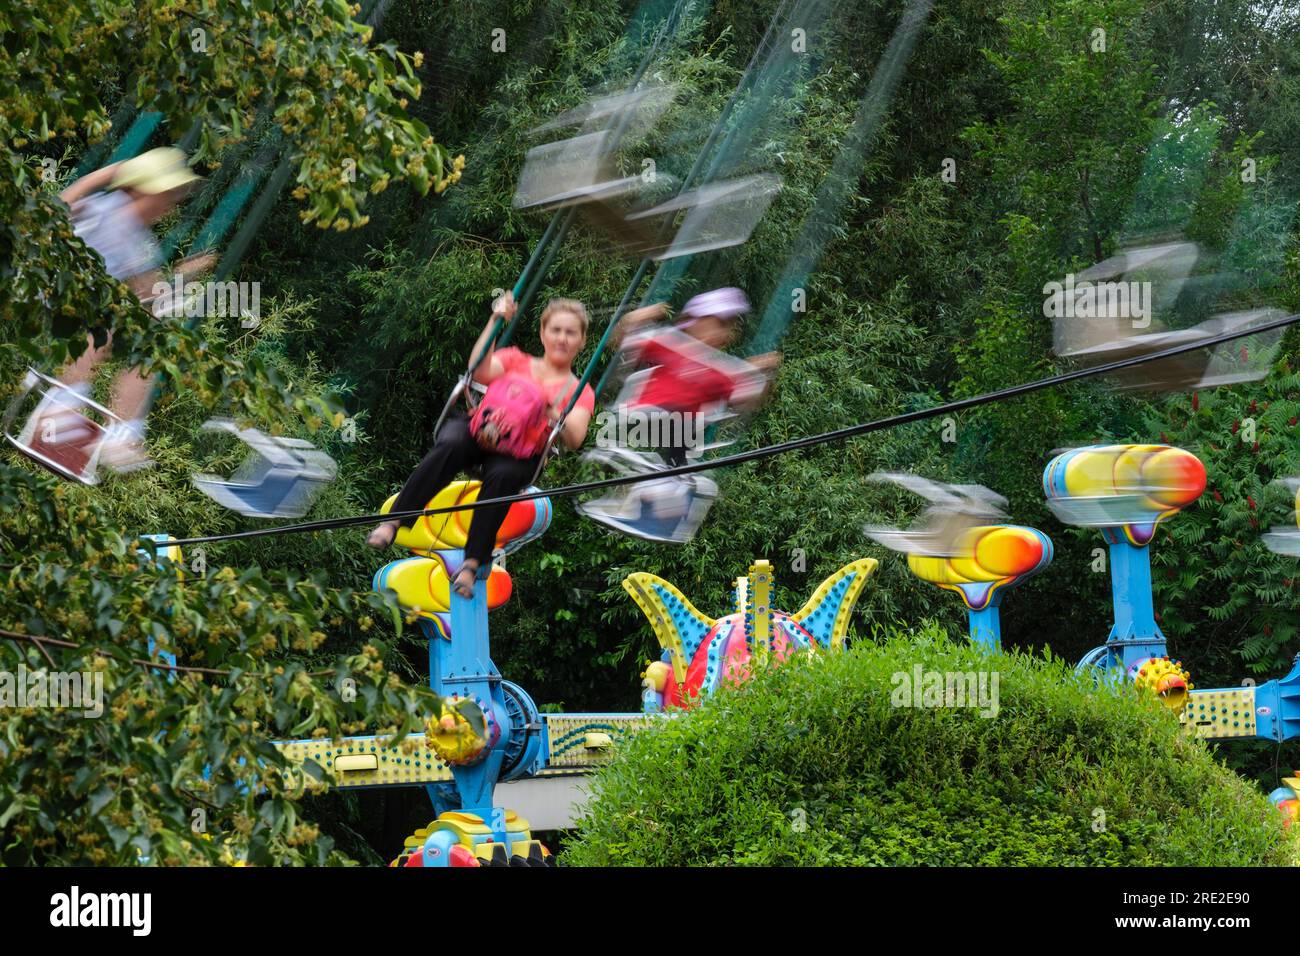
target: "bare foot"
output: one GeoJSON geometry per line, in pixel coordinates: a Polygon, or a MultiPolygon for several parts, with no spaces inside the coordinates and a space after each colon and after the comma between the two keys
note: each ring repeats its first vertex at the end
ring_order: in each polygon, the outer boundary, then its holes
{"type": "Polygon", "coordinates": [[[396,521],[382,522],[374,528],[367,539],[367,545],[377,549],[383,549],[392,545],[395,539],[399,525],[396,521]]]}

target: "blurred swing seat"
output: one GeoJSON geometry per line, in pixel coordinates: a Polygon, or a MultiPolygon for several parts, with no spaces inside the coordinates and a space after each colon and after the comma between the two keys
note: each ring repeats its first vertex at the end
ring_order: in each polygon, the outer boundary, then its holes
{"type": "MultiPolygon", "coordinates": [[[[1084,309],[1053,320],[1054,349],[1058,356],[1091,366],[1138,358],[1179,346],[1188,346],[1265,324],[1284,315],[1280,310],[1267,308],[1220,313],[1187,328],[1168,328],[1156,315],[1173,311],[1181,300],[1204,300],[1208,310],[1217,298],[1241,283],[1233,273],[1193,274],[1203,254],[1197,243],[1186,241],[1157,241],[1129,247],[1078,274],[1074,295],[1084,309]],[[1122,306],[1125,288],[1140,285],[1149,289],[1144,323],[1139,326],[1122,306]]],[[[1119,391],[1187,391],[1244,383],[1264,377],[1281,342],[1280,329],[1115,371],[1109,376],[1119,391]]]]}
{"type": "Polygon", "coordinates": [[[9,404],[2,421],[5,439],[22,454],[60,476],[91,487],[99,483],[97,468],[104,439],[113,426],[122,424],[122,420],[111,411],[56,379],[29,368],[24,378],[22,389],[9,404]],[[16,434],[11,431],[25,404],[33,397],[40,397],[37,406],[27,415],[23,428],[16,434]],[[81,413],[80,408],[91,411],[102,420],[102,424],[81,413]]]}
{"type": "Polygon", "coordinates": [[[228,432],[248,446],[252,454],[226,479],[210,474],[199,474],[192,477],[194,486],[225,507],[249,517],[264,518],[297,518],[305,514],[324,487],[336,477],[338,467],[331,457],[304,440],[268,436],[255,429],[240,429],[230,420],[213,419],[201,426],[204,430],[228,432]]]}
{"type": "MultiPolygon", "coordinates": [[[[630,487],[616,489],[609,496],[577,505],[576,510],[590,519],[625,534],[654,542],[679,544],[691,541],[705,519],[718,495],[717,483],[701,473],[646,481],[630,487]]],[[[616,446],[592,449],[583,457],[625,477],[649,475],[667,470],[670,466],[657,451],[616,446]]],[[[613,407],[626,408],[638,400],[653,369],[645,369],[628,376],[613,407]]],[[[723,401],[701,409],[701,432],[707,436],[722,422],[738,417],[723,401]]],[[[699,448],[700,454],[726,447],[735,441],[706,441],[699,448]]],[[[668,414],[659,408],[639,407],[636,412],[649,418],[668,414]]]]}
{"type": "MultiPolygon", "coordinates": [[[[576,505],[576,510],[586,517],[621,533],[644,540],[661,543],[684,544],[692,540],[718,496],[718,485],[704,474],[692,474],[644,481],[625,489],[618,489],[612,496],[576,505]]],[[[651,475],[668,467],[657,453],[614,448],[593,450],[585,457],[610,467],[624,475],[651,475]]]]}
{"type": "MultiPolygon", "coordinates": [[[[1249,382],[1264,377],[1281,341],[1280,329],[1253,337],[1250,347],[1242,344],[1243,340],[1215,345],[1111,373],[1121,391],[1188,391],[1249,382]]],[[[1286,316],[1281,310],[1265,308],[1217,315],[1189,329],[1158,331],[1141,335],[1118,336],[1108,341],[1058,353],[1089,366],[1143,356],[1167,349],[1209,340],[1226,334],[1242,332],[1286,316]]]]}
{"type": "Polygon", "coordinates": [[[659,261],[739,245],[748,239],[782,184],[779,177],[769,174],[753,175],[681,190],[681,184],[665,174],[618,176],[610,164],[609,133],[598,132],[530,149],[513,202],[518,209],[555,211],[575,207],[594,230],[622,253],[659,261]],[[667,198],[637,209],[637,202],[651,194],[667,198]]]}

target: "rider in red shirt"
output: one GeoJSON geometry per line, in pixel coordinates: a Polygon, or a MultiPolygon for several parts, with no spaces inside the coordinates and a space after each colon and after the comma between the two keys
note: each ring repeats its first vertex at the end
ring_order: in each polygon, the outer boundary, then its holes
{"type": "MultiPolygon", "coordinates": [[[[648,456],[622,448],[604,457],[636,461],[635,470],[682,466],[702,446],[709,406],[750,407],[758,404],[767,389],[768,373],[779,364],[780,355],[774,352],[745,361],[720,351],[736,339],[738,318],[750,309],[748,300],[740,289],[724,288],[688,300],[675,327],[649,323],[666,313],[662,303],[627,314],[620,331],[627,334],[622,357],[633,365],[649,366],[645,379],[630,397],[624,398],[618,411],[618,420],[649,428],[652,453],[648,456]]],[[[702,474],[640,482],[624,493],[578,506],[581,513],[616,530],[650,540],[680,543],[690,540],[718,492],[716,484],[702,474]]]]}
{"type": "MultiPolygon", "coordinates": [[[[626,409],[652,414],[651,410],[696,417],[709,406],[724,403],[736,409],[756,406],[767,388],[767,372],[779,365],[780,357],[776,352],[743,361],[720,351],[734,341],[738,330],[736,320],[748,311],[749,303],[742,290],[724,287],[688,300],[676,326],[650,325],[651,320],[665,314],[664,303],[630,312],[623,321],[629,334],[622,350],[626,361],[651,370],[641,389],[625,404],[626,409]]],[[[656,449],[672,467],[685,463],[688,454],[684,442],[660,441],[656,449]]]]}

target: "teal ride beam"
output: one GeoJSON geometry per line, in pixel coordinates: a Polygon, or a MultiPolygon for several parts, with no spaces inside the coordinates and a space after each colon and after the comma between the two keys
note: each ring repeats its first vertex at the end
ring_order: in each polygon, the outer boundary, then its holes
{"type": "Polygon", "coordinates": [[[793,305],[795,290],[806,287],[813,269],[840,222],[839,210],[852,194],[860,175],[863,158],[868,152],[885,117],[894,90],[931,11],[933,0],[911,0],[894,32],[860,103],[855,122],[826,178],[819,187],[813,209],[792,246],[794,253],[785,268],[747,350],[748,354],[762,354],[773,350],[794,315],[793,305]]]}
{"type": "Polygon", "coordinates": [[[128,159],[140,153],[164,117],[161,112],[151,111],[139,114],[109,158],[108,165],[128,159]]]}
{"type": "MultiPolygon", "coordinates": [[[[751,124],[744,114],[728,131],[728,126],[737,107],[748,90],[769,82],[772,71],[780,72],[786,62],[776,39],[785,35],[781,25],[790,26],[799,7],[787,17],[785,12],[789,2],[782,1],[735,88],[729,97],[681,185],[677,195],[685,193],[696,181],[709,182],[732,152],[738,130],[751,124]]],[[[644,306],[671,295],[693,260],[693,254],[661,262],[640,302],[644,306]]],[[[626,309],[648,270],[650,259],[643,259],[611,320],[611,326],[616,324],[626,309]]],[[[595,386],[596,395],[602,394],[619,364],[611,359],[595,386]]],[[[764,101],[760,96],[755,103],[746,104],[752,108],[764,101]]],[[[800,16],[801,20],[810,24],[816,20],[800,16]]],[[[814,0],[814,9],[821,1],[814,0]]]]}
{"type": "Polygon", "coordinates": [[[225,193],[195,240],[194,245],[197,250],[204,250],[216,247],[233,226],[241,210],[254,193],[267,169],[266,165],[258,164],[241,174],[225,193]]]}
{"type": "Polygon", "coordinates": [[[261,224],[272,208],[293,172],[292,163],[289,157],[284,157],[277,166],[246,218],[227,247],[214,274],[214,280],[219,281],[230,275],[242,259],[261,224]]]}
{"type": "MultiPolygon", "coordinates": [[[[518,311],[497,342],[496,347],[503,347],[509,343],[520,316],[525,313],[535,297],[577,213],[575,206],[554,214],[537,247],[548,246],[545,257],[537,271],[525,285],[523,274],[516,286],[514,294],[518,304],[518,311]]],[[[692,0],[675,0],[665,20],[656,33],[654,41],[637,68],[628,87],[633,91],[639,86],[650,66],[657,56],[663,43],[675,33],[692,0]]],[[[621,117],[611,136],[611,143],[618,144],[630,123],[630,115],[621,117]]],[[[523,273],[529,273],[531,264],[535,261],[539,249],[535,249],[523,273]]],[[[619,314],[617,309],[611,321],[611,328],[619,314]]],[[[643,9],[649,10],[655,4],[643,4],[643,9]]],[[[592,361],[601,355],[599,346],[592,361]]],[[[602,339],[602,343],[608,339],[608,332],[602,339]]],[[[476,361],[470,368],[478,367],[476,361]]],[[[646,21],[652,15],[647,12],[646,21]]]]}
{"type": "MultiPolygon", "coordinates": [[[[746,88],[738,87],[732,98],[738,100],[745,94],[736,118],[715,150],[701,181],[708,182],[737,168],[774,113],[773,105],[778,99],[786,106],[799,100],[794,94],[796,80],[816,72],[820,64],[820,57],[805,53],[793,53],[792,44],[783,42],[770,44],[766,35],[755,55],[755,60],[764,47],[771,46],[766,60],[746,88]]],[[[816,29],[824,20],[828,11],[828,0],[807,0],[803,5],[795,5],[783,19],[784,3],[775,13],[769,31],[780,22],[773,36],[787,38],[795,26],[808,31],[816,29]]],[[[695,258],[694,253],[661,262],[641,303],[645,305],[672,297],[695,258]]],[[[742,80],[748,80],[754,71],[748,68],[742,80]]]]}
{"type": "Polygon", "coordinates": [[[76,170],[73,181],[100,167],[102,158],[111,150],[115,140],[115,132],[125,126],[128,119],[136,115],[136,108],[133,102],[123,101],[110,119],[111,123],[108,135],[98,143],[88,148],[76,170]]]}
{"type": "Polygon", "coordinates": [[[193,251],[198,252],[213,248],[224,238],[256,188],[257,182],[266,172],[275,152],[274,147],[268,147],[251,168],[239,169],[239,163],[233,158],[225,159],[204,190],[202,195],[191,200],[182,219],[168,231],[162,242],[162,258],[168,262],[196,230],[201,230],[200,238],[192,243],[193,251]],[[213,203],[213,197],[221,196],[213,203]]]}

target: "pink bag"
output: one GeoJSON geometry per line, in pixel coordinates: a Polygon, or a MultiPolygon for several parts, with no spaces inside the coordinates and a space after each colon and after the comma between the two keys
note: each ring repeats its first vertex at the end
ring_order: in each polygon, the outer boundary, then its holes
{"type": "Polygon", "coordinates": [[[470,432],[482,448],[522,459],[530,458],[540,452],[549,422],[546,397],[541,387],[529,377],[508,373],[490,383],[470,422],[470,432]]]}

